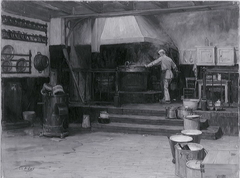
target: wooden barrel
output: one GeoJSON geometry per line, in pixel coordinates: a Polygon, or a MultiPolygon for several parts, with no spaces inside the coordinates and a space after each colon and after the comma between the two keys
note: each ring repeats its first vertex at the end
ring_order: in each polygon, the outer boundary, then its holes
{"type": "Polygon", "coordinates": [[[199,145],[201,138],[202,132],[199,130],[183,130],[180,132],[184,135],[189,136],[193,138],[193,143],[198,143],[199,145]]]}
{"type": "Polygon", "coordinates": [[[191,137],[182,135],[173,135],[169,137],[168,136],[170,146],[173,159],[172,162],[175,163],[175,145],[178,143],[188,143],[192,141],[193,139],[191,137]]]}
{"type": "Polygon", "coordinates": [[[175,170],[175,174],[180,177],[182,178],[186,178],[186,163],[191,160],[203,160],[205,156],[205,154],[203,146],[199,144],[195,143],[187,143],[187,144],[190,149],[191,150],[185,150],[181,149],[181,148],[178,143],[177,145],[176,143],[175,148],[175,155],[176,159],[175,170]]]}
{"type": "Polygon", "coordinates": [[[201,170],[200,166],[202,161],[198,160],[191,160],[187,162],[186,165],[186,178],[201,178],[201,170]]]}
{"type": "Polygon", "coordinates": [[[185,117],[184,120],[184,130],[200,130],[200,116],[198,115],[189,115],[185,117]]]}

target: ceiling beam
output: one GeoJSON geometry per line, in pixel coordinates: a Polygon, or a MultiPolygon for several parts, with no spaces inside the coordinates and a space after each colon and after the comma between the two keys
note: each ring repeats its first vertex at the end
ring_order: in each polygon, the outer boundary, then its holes
{"type": "Polygon", "coordinates": [[[92,11],[97,13],[101,13],[103,8],[103,5],[100,5],[100,7],[97,3],[96,5],[94,4],[95,2],[90,3],[92,2],[88,3],[89,2],[80,2],[78,3],[92,11]]]}
{"type": "Polygon", "coordinates": [[[72,8],[67,6],[66,5],[64,2],[65,1],[57,1],[59,2],[55,1],[46,1],[44,2],[50,5],[59,9],[62,9],[60,10],[66,12],[64,13],[72,14],[72,8]]]}
{"type": "Polygon", "coordinates": [[[122,7],[126,10],[134,10],[134,2],[132,1],[116,1],[119,5],[120,3],[122,7]]]}
{"type": "Polygon", "coordinates": [[[179,7],[163,9],[159,9],[141,10],[135,10],[116,12],[101,13],[85,14],[62,16],[64,18],[73,18],[71,19],[82,17],[110,17],[119,16],[138,15],[154,15],[164,13],[173,13],[191,11],[200,11],[209,10],[209,8],[213,9],[224,8],[238,8],[238,5],[232,4],[234,3],[225,2],[223,3],[221,3],[213,5],[195,6],[187,7],[179,7]]]}
{"type": "Polygon", "coordinates": [[[192,3],[196,6],[203,5],[203,1],[192,1],[192,3]]]}
{"type": "Polygon", "coordinates": [[[39,6],[43,6],[41,7],[49,9],[53,11],[57,11],[70,15],[71,13],[67,10],[62,9],[55,6],[53,6],[47,2],[45,1],[46,2],[42,1],[32,1],[30,2],[39,6]]]}
{"type": "Polygon", "coordinates": [[[33,7],[37,5],[35,5],[33,6],[27,3],[20,2],[14,1],[3,1],[2,4],[2,10],[3,10],[9,13],[26,17],[39,19],[45,21],[50,21],[51,13],[50,15],[49,10],[44,9],[40,8],[35,8],[33,7]]]}
{"type": "Polygon", "coordinates": [[[163,8],[168,8],[168,2],[166,2],[162,1],[164,2],[159,1],[161,2],[157,1],[152,1],[150,2],[158,7],[163,8]]]}

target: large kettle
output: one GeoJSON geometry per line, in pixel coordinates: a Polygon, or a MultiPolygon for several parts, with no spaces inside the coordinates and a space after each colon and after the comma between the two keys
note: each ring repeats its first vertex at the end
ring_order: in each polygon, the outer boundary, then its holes
{"type": "Polygon", "coordinates": [[[34,58],[34,66],[39,72],[40,73],[45,69],[47,68],[49,64],[49,60],[47,56],[43,55],[39,52],[37,52],[37,54],[34,58]]]}

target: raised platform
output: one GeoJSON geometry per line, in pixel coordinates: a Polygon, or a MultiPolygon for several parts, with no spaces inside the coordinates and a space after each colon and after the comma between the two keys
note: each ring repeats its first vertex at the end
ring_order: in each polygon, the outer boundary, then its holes
{"type": "MultiPolygon", "coordinates": [[[[181,106],[181,103],[163,104],[158,103],[150,104],[127,104],[120,107],[96,105],[78,105],[71,102],[70,107],[79,107],[78,112],[78,116],[80,115],[86,114],[90,115],[91,121],[93,123],[92,128],[93,131],[121,132],[128,133],[137,133],[159,135],[167,135],[175,133],[179,133],[183,128],[183,121],[176,119],[165,119],[165,108],[171,106],[181,106]],[[97,123],[97,118],[99,117],[100,111],[106,111],[110,114],[111,124],[101,124],[97,123]]],[[[238,135],[238,115],[237,108],[226,108],[226,111],[202,111],[198,110],[194,113],[202,115],[202,126],[210,125],[209,127],[203,130],[203,138],[211,139],[215,139],[219,138],[222,134],[227,135],[238,135]],[[209,124],[204,124],[206,120],[209,124]]]]}
{"type": "Polygon", "coordinates": [[[144,103],[154,103],[158,102],[161,97],[162,92],[160,91],[152,91],[136,92],[121,91],[119,92],[120,102],[121,104],[134,103],[139,103],[137,104],[144,103]]]}

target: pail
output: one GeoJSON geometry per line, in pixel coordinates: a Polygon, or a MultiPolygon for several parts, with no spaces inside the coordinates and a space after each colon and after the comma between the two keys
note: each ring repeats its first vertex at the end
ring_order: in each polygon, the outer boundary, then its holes
{"type": "Polygon", "coordinates": [[[186,178],[201,178],[201,170],[200,166],[202,161],[198,160],[191,160],[187,162],[186,165],[186,178]]]}
{"type": "Polygon", "coordinates": [[[200,116],[198,115],[189,115],[185,117],[184,120],[184,130],[199,130],[200,128],[200,116]]]}
{"type": "Polygon", "coordinates": [[[35,111],[25,111],[24,110],[23,115],[24,120],[26,120],[30,122],[32,126],[36,117],[35,111]]]}
{"type": "Polygon", "coordinates": [[[194,139],[188,136],[180,135],[173,135],[169,137],[168,137],[171,150],[172,156],[173,157],[172,162],[175,163],[175,145],[178,143],[188,143],[192,141],[194,139]]]}
{"type": "Polygon", "coordinates": [[[184,135],[189,136],[193,138],[193,143],[198,143],[199,145],[201,138],[202,132],[199,130],[183,130],[180,132],[184,135]]]}
{"type": "Polygon", "coordinates": [[[177,113],[177,108],[175,107],[167,107],[165,108],[166,110],[166,118],[169,119],[176,119],[177,118],[177,114],[176,111],[177,113]]]}
{"type": "MultiPolygon", "coordinates": [[[[203,160],[205,156],[206,156],[205,151],[202,145],[195,143],[187,143],[187,144],[190,149],[191,150],[182,150],[178,143],[177,145],[176,143],[175,148],[176,161],[175,168],[175,174],[180,177],[182,178],[186,178],[186,163],[191,160],[203,160]]],[[[185,144],[180,144],[183,145],[185,144]]]]}

